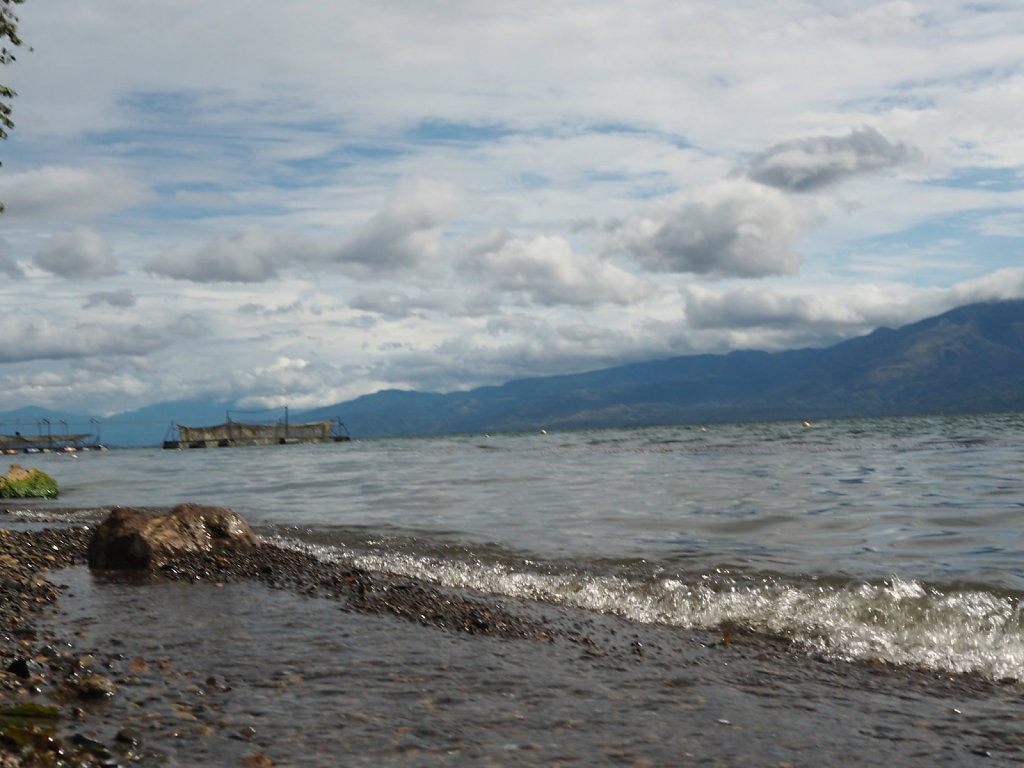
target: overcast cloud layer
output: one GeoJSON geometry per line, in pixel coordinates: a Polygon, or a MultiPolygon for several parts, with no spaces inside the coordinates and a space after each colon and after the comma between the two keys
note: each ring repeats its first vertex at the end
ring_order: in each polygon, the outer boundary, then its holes
{"type": "Polygon", "coordinates": [[[325,405],[388,387],[443,391],[681,354],[823,345],[976,301],[1024,297],[1024,12],[1018,3],[802,1],[725,4],[711,0],[489,4],[397,2],[198,0],[31,0],[19,8],[26,50],[0,76],[18,91],[10,140],[0,145],[0,296],[0,410],[33,405],[109,414],[168,399],[235,398],[252,407],[325,405]]]}

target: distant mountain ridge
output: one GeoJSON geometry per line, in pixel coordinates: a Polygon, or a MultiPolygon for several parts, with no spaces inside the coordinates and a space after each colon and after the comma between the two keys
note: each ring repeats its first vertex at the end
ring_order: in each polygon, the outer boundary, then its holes
{"type": "Polygon", "coordinates": [[[584,373],[521,380],[446,395],[385,391],[307,413],[317,418],[341,414],[354,435],[389,435],[657,425],[710,422],[1024,410],[1024,300],[969,305],[895,330],[884,328],[824,349],[804,349],[779,352],[739,351],[722,355],[694,355],[620,366],[584,373]]]}
{"type": "MultiPolygon", "coordinates": [[[[720,422],[1008,411],[1024,411],[1024,299],[964,306],[895,330],[884,328],[824,349],[804,349],[779,352],[739,351],[721,355],[696,355],[625,365],[582,373],[510,381],[503,385],[446,394],[388,390],[322,408],[290,414],[294,421],[342,418],[354,437],[659,425],[720,422]]],[[[114,445],[158,445],[172,422],[195,424],[223,422],[230,403],[184,402],[159,404],[102,421],[104,441],[114,445]]],[[[92,417],[35,409],[0,414],[0,430],[18,414],[30,419],[89,421],[92,417]]]]}

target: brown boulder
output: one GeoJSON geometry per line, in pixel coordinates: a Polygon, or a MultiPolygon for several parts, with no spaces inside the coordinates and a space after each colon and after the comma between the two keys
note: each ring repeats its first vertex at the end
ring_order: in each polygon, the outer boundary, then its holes
{"type": "Polygon", "coordinates": [[[106,520],[97,528],[90,541],[88,549],[88,561],[91,568],[145,569],[157,568],[172,561],[180,554],[210,551],[245,551],[258,547],[260,542],[242,517],[230,509],[192,504],[180,504],[166,514],[134,508],[118,508],[112,511],[106,520]]]}

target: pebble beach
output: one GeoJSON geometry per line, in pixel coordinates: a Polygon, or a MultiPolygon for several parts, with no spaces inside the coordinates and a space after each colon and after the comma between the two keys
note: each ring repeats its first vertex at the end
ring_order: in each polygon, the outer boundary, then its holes
{"type": "Polygon", "coordinates": [[[0,530],[0,694],[5,712],[0,765],[496,765],[922,765],[1017,765],[1024,761],[1023,690],[1018,683],[883,664],[819,659],[785,640],[728,627],[699,631],[631,622],[612,616],[436,587],[424,582],[360,570],[268,544],[249,554],[194,556],[146,577],[91,573],[84,563],[89,529],[58,526],[0,530]]]}

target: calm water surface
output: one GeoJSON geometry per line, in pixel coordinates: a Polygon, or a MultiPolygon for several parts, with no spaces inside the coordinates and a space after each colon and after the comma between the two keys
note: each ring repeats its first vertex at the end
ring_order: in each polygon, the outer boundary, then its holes
{"type": "Polygon", "coordinates": [[[371,440],[329,445],[183,451],[149,449],[17,458],[57,478],[63,494],[58,501],[31,504],[27,519],[58,507],[95,521],[112,505],[165,508],[184,501],[229,506],[244,515],[264,537],[329,558],[353,559],[360,565],[459,586],[688,627],[712,627],[728,621],[783,634],[836,658],[876,658],[1024,680],[1024,525],[1024,415],[996,415],[733,425],[371,440]]]}

